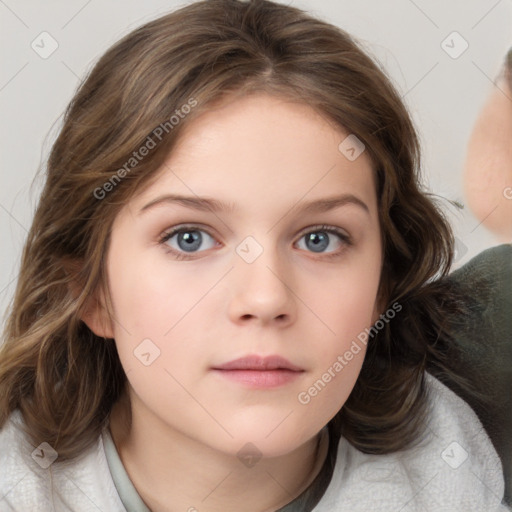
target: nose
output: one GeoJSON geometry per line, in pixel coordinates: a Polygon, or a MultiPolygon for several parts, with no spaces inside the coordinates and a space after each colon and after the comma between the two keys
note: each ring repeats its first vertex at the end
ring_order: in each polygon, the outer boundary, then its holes
{"type": "Polygon", "coordinates": [[[286,327],[295,321],[297,310],[296,297],[293,290],[292,272],[287,263],[278,257],[275,250],[265,248],[262,254],[250,264],[235,254],[235,263],[234,268],[230,275],[231,282],[229,288],[232,292],[229,304],[229,316],[232,322],[241,325],[250,323],[259,324],[260,326],[274,324],[280,327],[286,327]]]}

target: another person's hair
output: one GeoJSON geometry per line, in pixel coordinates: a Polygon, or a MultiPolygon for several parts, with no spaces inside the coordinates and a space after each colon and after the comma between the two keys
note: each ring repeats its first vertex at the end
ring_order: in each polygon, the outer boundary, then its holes
{"type": "Polygon", "coordinates": [[[505,76],[509,86],[509,87],[512,92],[512,49],[511,47],[507,54],[507,56],[505,60],[505,64],[504,68],[505,70],[505,76]]]}
{"type": "Polygon", "coordinates": [[[449,225],[432,197],[421,188],[418,138],[402,100],[382,70],[348,34],[333,25],[315,19],[299,9],[266,1],[208,0],[194,3],[142,26],[119,41],[102,56],[78,90],[67,109],[60,133],[52,148],[46,167],[46,180],[23,252],[19,277],[6,325],[0,356],[0,427],[14,409],[20,409],[28,432],[35,444],[46,440],[59,452],[59,460],[71,459],[91,444],[107,424],[113,404],[123,395],[127,381],[112,339],[97,338],[80,318],[90,296],[103,288],[110,314],[113,308],[107,285],[106,258],[113,221],[120,209],[154,179],[186,125],[219,102],[259,92],[276,95],[311,106],[336,126],[356,136],[365,144],[375,174],[384,256],[379,295],[385,308],[397,301],[403,310],[369,341],[366,358],[350,397],[331,423],[354,446],[366,453],[388,453],[408,447],[418,439],[428,411],[424,372],[429,366],[441,376],[450,372],[448,363],[456,361],[449,339],[443,332],[446,311],[457,308],[457,302],[444,278],[452,263],[453,239],[449,225]],[[162,139],[143,160],[122,173],[118,172],[163,122],[167,128],[162,139]],[[96,192],[110,182],[109,190],[101,200],[96,192]],[[184,113],[171,128],[169,120],[178,111],[184,113]],[[73,282],[80,287],[76,294],[72,292],[73,282]]]}

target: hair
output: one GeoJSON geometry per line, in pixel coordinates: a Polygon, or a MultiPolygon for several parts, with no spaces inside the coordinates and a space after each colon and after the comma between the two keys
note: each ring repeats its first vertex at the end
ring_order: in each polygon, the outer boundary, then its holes
{"type": "Polygon", "coordinates": [[[105,265],[113,220],[124,204],[153,180],[185,127],[216,103],[255,93],[277,95],[308,105],[342,129],[356,135],[365,145],[375,174],[383,247],[383,266],[378,295],[385,306],[398,302],[403,310],[369,341],[366,357],[352,393],[329,425],[356,447],[366,453],[388,453],[409,447],[419,438],[429,406],[424,372],[429,368],[441,375],[453,375],[457,354],[445,329],[447,311],[457,311],[460,303],[452,286],[444,278],[452,265],[453,237],[447,220],[432,195],[421,188],[419,141],[406,107],[386,74],[350,35],[335,26],[316,19],[301,10],[269,1],[206,0],[196,2],[141,26],[117,42],[99,59],[71,100],[47,162],[45,182],[23,251],[18,283],[10,307],[0,354],[0,427],[17,408],[23,416],[25,429],[36,445],[43,440],[54,446],[61,460],[76,457],[92,443],[107,424],[113,406],[123,395],[127,382],[113,339],[98,338],[81,319],[89,299],[104,289],[109,315],[112,310],[105,265]],[[155,144],[144,159],[134,161],[132,154],[151,139],[155,144]]]}
{"type": "Polygon", "coordinates": [[[505,78],[507,81],[510,90],[512,90],[512,48],[510,48],[505,59],[504,72],[505,78]]]}

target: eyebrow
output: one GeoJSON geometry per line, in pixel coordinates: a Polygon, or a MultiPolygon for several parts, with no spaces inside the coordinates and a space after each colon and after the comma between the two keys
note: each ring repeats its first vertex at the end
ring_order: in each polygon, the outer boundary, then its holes
{"type": "MultiPolygon", "coordinates": [[[[232,212],[236,211],[236,204],[231,202],[227,203],[213,198],[193,196],[186,196],[171,194],[167,194],[158,197],[146,204],[139,210],[139,215],[151,209],[156,206],[167,204],[179,204],[187,208],[214,213],[225,212],[232,212]]],[[[367,213],[370,213],[367,204],[353,194],[341,194],[343,195],[324,198],[304,203],[298,210],[305,213],[322,213],[347,205],[355,205],[359,207],[367,213]]],[[[301,205],[299,200],[297,206],[301,205]]]]}

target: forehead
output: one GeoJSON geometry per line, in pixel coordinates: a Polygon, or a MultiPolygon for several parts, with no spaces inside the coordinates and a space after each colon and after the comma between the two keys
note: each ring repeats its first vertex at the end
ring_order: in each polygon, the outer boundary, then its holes
{"type": "Polygon", "coordinates": [[[152,183],[137,199],[137,206],[164,192],[217,197],[233,203],[250,204],[259,201],[262,208],[303,197],[310,199],[321,196],[348,193],[358,194],[366,202],[376,202],[374,179],[371,160],[364,150],[355,160],[347,157],[346,149],[352,142],[354,136],[321,115],[308,105],[265,94],[254,94],[216,105],[190,122],[183,131],[179,140],[152,183]]]}

